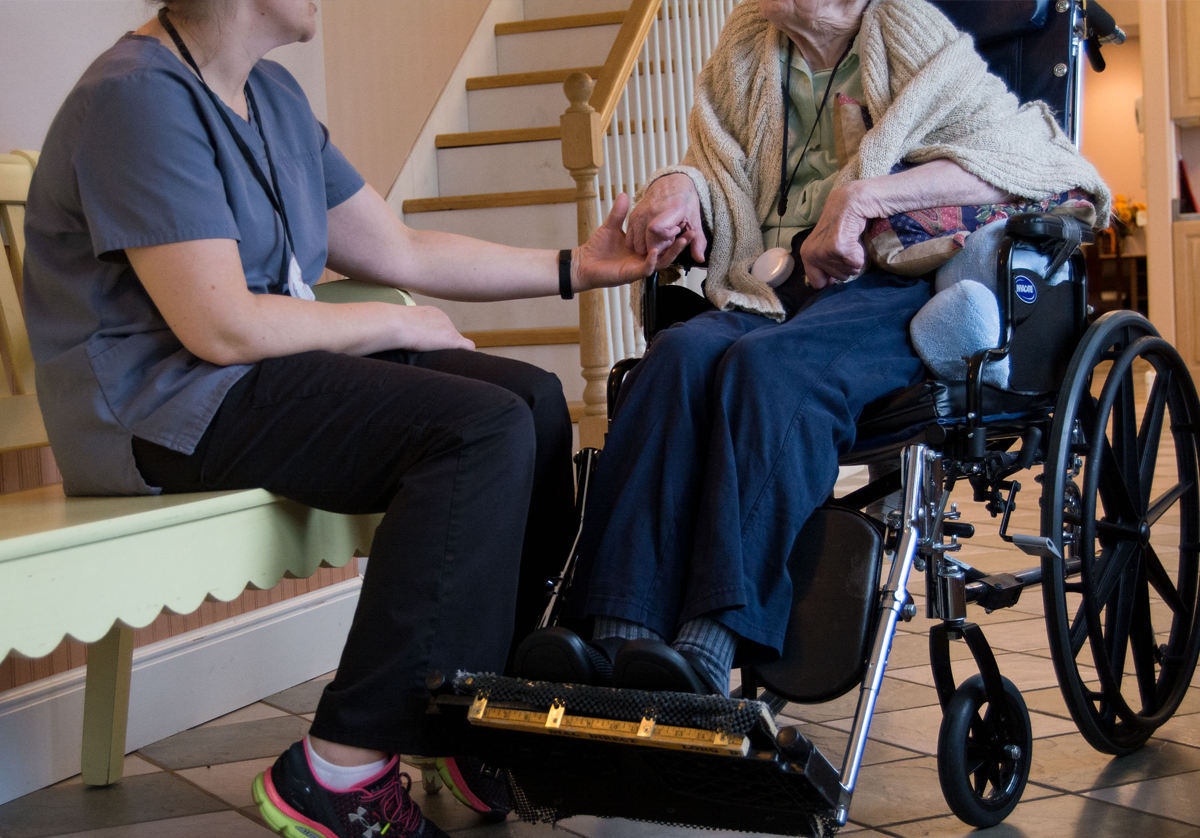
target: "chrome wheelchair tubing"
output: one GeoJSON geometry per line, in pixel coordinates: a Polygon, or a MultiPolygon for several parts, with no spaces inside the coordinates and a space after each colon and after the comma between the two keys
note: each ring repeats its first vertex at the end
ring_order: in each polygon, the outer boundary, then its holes
{"type": "Polygon", "coordinates": [[[1071,106],[1066,118],[1068,135],[1077,151],[1081,150],[1082,133],[1083,82],[1085,74],[1084,64],[1086,53],[1081,33],[1086,27],[1084,9],[1079,0],[1058,0],[1060,11],[1063,3],[1069,3],[1072,15],[1071,28],[1071,51],[1070,60],[1073,65],[1071,76],[1071,106]]]}
{"type": "Polygon", "coordinates": [[[846,796],[836,812],[837,823],[844,825],[848,816],[849,797],[854,791],[866,744],[871,720],[886,667],[886,663],[897,625],[908,599],[907,585],[922,535],[920,529],[923,518],[921,507],[924,502],[927,461],[932,452],[924,445],[916,444],[905,449],[904,476],[905,496],[901,537],[881,599],[880,606],[882,612],[869,663],[865,674],[848,746],[841,771],[840,782],[846,796]]]}
{"type": "Polygon", "coordinates": [[[566,593],[570,588],[576,566],[591,480],[601,451],[594,448],[585,448],[575,455],[576,475],[576,516],[579,522],[579,526],[563,569],[558,577],[547,582],[549,597],[545,610],[536,628],[540,629],[556,625],[566,597],[566,593]]]}

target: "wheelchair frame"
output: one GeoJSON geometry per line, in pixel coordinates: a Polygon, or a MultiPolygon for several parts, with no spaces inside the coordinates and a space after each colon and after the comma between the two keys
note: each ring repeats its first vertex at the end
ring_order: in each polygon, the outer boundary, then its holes
{"type": "MultiPolygon", "coordinates": [[[[718,756],[695,754],[696,774],[724,771],[736,779],[767,771],[780,785],[780,801],[806,801],[787,810],[805,819],[785,823],[731,798],[687,821],[670,805],[662,817],[641,801],[622,806],[584,791],[584,808],[569,811],[733,828],[825,834],[846,823],[889,653],[900,621],[917,615],[907,587],[913,570],[926,573],[926,616],[941,622],[930,630],[930,661],[943,719],[937,751],[941,788],[954,814],[974,827],[999,824],[1018,803],[1030,773],[1032,739],[1028,710],[1016,687],[1003,676],[981,628],[967,619],[969,603],[991,610],[1013,606],[1026,588],[1042,585],[1050,649],[1063,697],[1080,732],[1095,749],[1118,755],[1137,749],[1179,708],[1200,653],[1200,402],[1185,364],[1142,315],[1115,311],[1088,325],[1086,273],[1078,246],[1091,240],[1091,230],[1060,216],[1033,214],[1011,218],[997,268],[1002,317],[1001,345],[970,358],[963,414],[857,447],[845,463],[873,463],[899,454],[902,469],[829,504],[858,510],[902,487],[903,507],[888,516],[883,543],[891,567],[879,588],[869,654],[860,662],[859,699],[839,772],[796,729],[768,726],[770,743],[744,741],[718,756]],[[1018,330],[1016,248],[1033,246],[1048,255],[1049,267],[1033,279],[1042,283],[1068,262],[1074,272],[1066,343],[1051,345],[1061,384],[1056,397],[1023,402],[1018,410],[996,414],[983,380],[983,368],[1009,356],[1018,330]],[[959,479],[966,479],[999,524],[1001,538],[1039,560],[1039,566],[988,576],[952,556],[974,531],[947,502],[959,479]],[[1019,485],[1012,476],[1041,464],[1041,532],[1037,536],[1007,532],[1019,485]],[[1176,581],[1150,542],[1153,525],[1175,505],[1181,513],[1176,581]],[[1155,498],[1150,495],[1164,426],[1175,445],[1173,485],[1155,498]],[[956,686],[950,663],[950,639],[965,640],[981,673],[956,686]],[[1134,407],[1133,364],[1148,361],[1156,375],[1140,422],[1134,407]],[[1172,612],[1170,633],[1160,646],[1152,628],[1148,595],[1153,586],[1172,612]],[[1076,659],[1089,646],[1100,687],[1085,681],[1076,659]],[[1129,651],[1138,693],[1134,702],[1121,689],[1129,651]]],[[[547,711],[512,710],[525,720],[508,724],[485,720],[486,695],[456,695],[436,672],[429,683],[435,694],[433,713],[465,708],[470,721],[503,730],[476,730],[483,754],[500,761],[521,750],[527,767],[569,710],[556,698],[547,711]]],[[[651,751],[654,716],[650,709],[627,735],[594,735],[582,740],[555,740],[562,760],[620,754],[624,766],[636,764],[636,751],[651,751]]],[[[1065,80],[1069,124],[1077,121],[1085,30],[1082,9],[1072,0],[1057,0],[1058,13],[1070,11],[1072,78],[1065,80]]],[[[551,596],[541,626],[555,624],[572,580],[578,538],[562,574],[551,582],[551,596]]],[[[582,521],[598,452],[589,448],[577,455],[577,510],[582,521]]],[[[640,358],[617,362],[609,379],[610,420],[623,377],[640,358]]],[[[759,697],[759,673],[743,668],[742,690],[731,706],[759,697]]],[[[644,284],[643,312],[648,325],[657,317],[657,285],[653,278],[644,284]]],[[[791,698],[766,691],[761,698],[777,713],[791,698]]],[[[662,787],[671,801],[684,801],[688,790],[662,787]]],[[[638,782],[654,782],[653,772],[640,771],[638,782]]],[[[574,793],[559,783],[550,796],[574,793]]]]}

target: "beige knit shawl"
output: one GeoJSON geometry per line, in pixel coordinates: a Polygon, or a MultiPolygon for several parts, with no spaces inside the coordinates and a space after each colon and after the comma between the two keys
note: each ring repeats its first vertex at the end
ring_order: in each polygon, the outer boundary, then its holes
{"type": "MultiPolygon", "coordinates": [[[[864,14],[859,39],[863,87],[874,126],[863,138],[859,150],[838,175],[838,183],[885,175],[901,160],[916,164],[946,157],[1001,190],[1030,200],[1043,200],[1074,187],[1095,195],[1099,219],[1107,221],[1111,195],[1095,168],[1078,154],[1043,102],[1021,104],[1000,79],[989,73],[970,36],[958,31],[941,12],[923,0],[875,0],[864,14]]],[[[652,180],[675,171],[688,174],[697,188],[707,229],[714,231],[708,263],[707,297],[721,310],[740,309],[782,320],[784,311],[773,289],[749,275],[752,264],[762,251],[761,225],[775,204],[782,146],[783,99],[779,66],[780,32],[762,16],[757,0],[745,0],[731,13],[712,57],[701,72],[688,125],[691,144],[682,164],[657,171],[652,180]]]]}

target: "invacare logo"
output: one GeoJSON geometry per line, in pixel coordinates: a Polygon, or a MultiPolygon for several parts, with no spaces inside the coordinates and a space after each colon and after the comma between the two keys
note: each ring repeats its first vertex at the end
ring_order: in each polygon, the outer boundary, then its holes
{"type": "Polygon", "coordinates": [[[1033,304],[1037,298],[1037,290],[1035,285],[1031,279],[1025,276],[1019,276],[1015,278],[1015,292],[1018,299],[1024,303],[1029,304],[1033,304]]]}

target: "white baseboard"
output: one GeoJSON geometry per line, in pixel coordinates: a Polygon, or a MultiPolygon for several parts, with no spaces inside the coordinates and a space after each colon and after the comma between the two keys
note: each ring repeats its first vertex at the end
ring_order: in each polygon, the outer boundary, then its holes
{"type": "MultiPolygon", "coordinates": [[[[356,578],[138,649],[134,657],[126,748],[128,752],[235,710],[336,668],[358,599],[362,579],[356,578]]],[[[80,668],[0,694],[0,804],[79,773],[85,673],[80,668]]]]}

